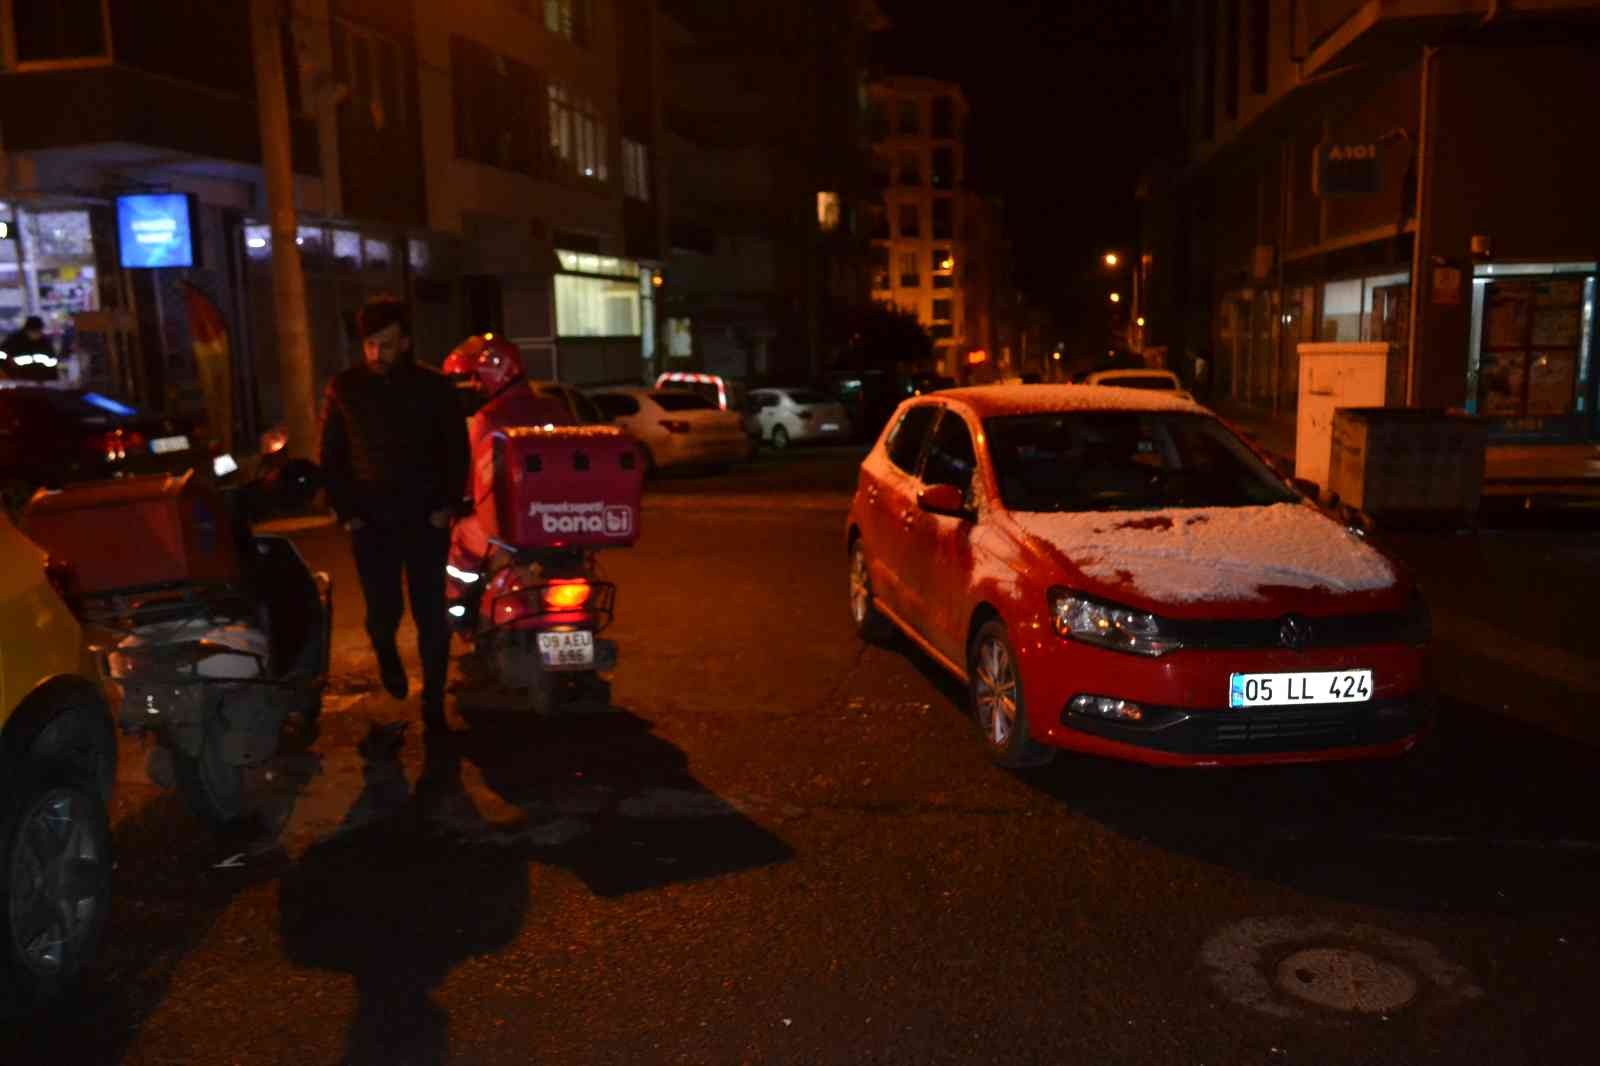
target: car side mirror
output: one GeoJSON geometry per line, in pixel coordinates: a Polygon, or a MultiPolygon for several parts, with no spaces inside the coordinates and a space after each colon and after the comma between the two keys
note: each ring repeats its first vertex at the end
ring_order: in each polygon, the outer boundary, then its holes
{"type": "Polygon", "coordinates": [[[927,486],[918,496],[918,503],[921,509],[930,513],[965,519],[970,518],[971,514],[961,490],[954,486],[945,484],[927,486]]]}

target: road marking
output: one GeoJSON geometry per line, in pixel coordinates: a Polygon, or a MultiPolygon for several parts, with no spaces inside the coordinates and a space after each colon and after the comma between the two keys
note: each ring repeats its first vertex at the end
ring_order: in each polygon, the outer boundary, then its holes
{"type": "Polygon", "coordinates": [[[1464,969],[1449,961],[1430,943],[1369,925],[1320,919],[1279,917],[1246,919],[1224,927],[1204,943],[1199,958],[1219,992],[1234,1003],[1282,1019],[1318,1018],[1317,1007],[1377,1017],[1419,999],[1435,1009],[1449,1008],[1484,996],[1464,969]]]}

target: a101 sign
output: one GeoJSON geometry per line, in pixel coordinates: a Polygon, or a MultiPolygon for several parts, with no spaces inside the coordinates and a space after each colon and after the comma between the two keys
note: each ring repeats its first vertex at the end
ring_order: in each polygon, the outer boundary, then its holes
{"type": "Polygon", "coordinates": [[[1382,174],[1378,145],[1373,142],[1358,143],[1325,143],[1318,146],[1314,171],[1314,193],[1321,197],[1373,195],[1381,190],[1382,174]]]}

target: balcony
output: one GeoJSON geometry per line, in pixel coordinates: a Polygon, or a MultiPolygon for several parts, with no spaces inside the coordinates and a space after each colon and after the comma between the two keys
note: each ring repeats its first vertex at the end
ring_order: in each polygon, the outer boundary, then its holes
{"type": "Polygon", "coordinates": [[[1507,23],[1551,22],[1568,17],[1592,18],[1600,12],[1600,4],[1592,0],[1520,0],[1512,5],[1495,0],[1304,0],[1298,8],[1301,23],[1294,29],[1295,55],[1303,58],[1301,78],[1355,63],[1388,62],[1408,57],[1422,44],[1451,30],[1469,26],[1495,12],[1507,23]]]}

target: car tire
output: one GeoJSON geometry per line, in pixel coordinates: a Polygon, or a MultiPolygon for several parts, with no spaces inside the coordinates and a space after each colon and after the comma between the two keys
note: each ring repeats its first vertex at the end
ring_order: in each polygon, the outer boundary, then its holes
{"type": "Polygon", "coordinates": [[[857,637],[869,643],[880,643],[888,639],[893,632],[889,621],[876,609],[867,556],[862,542],[858,537],[851,546],[849,570],[849,603],[852,621],[857,637]]]}
{"type": "Polygon", "coordinates": [[[790,439],[788,431],[781,425],[777,425],[772,431],[770,439],[771,446],[776,450],[782,451],[788,448],[790,444],[790,439]]]}
{"type": "Polygon", "coordinates": [[[95,956],[111,901],[112,843],[105,803],[96,792],[96,785],[71,766],[35,764],[11,787],[8,808],[0,828],[0,920],[5,932],[4,954],[0,962],[0,1004],[7,1015],[28,1011],[48,1003],[70,988],[95,956]]]}
{"type": "Polygon", "coordinates": [[[644,468],[644,473],[647,478],[654,476],[659,472],[655,458],[652,451],[647,445],[640,443],[639,448],[644,468]]]}
{"type": "Polygon", "coordinates": [[[968,655],[969,686],[975,722],[991,759],[1004,768],[1019,768],[1046,764],[1054,757],[1054,750],[1039,744],[1029,736],[1023,689],[1016,654],[1004,624],[996,618],[980,626],[971,643],[968,655]]]}

